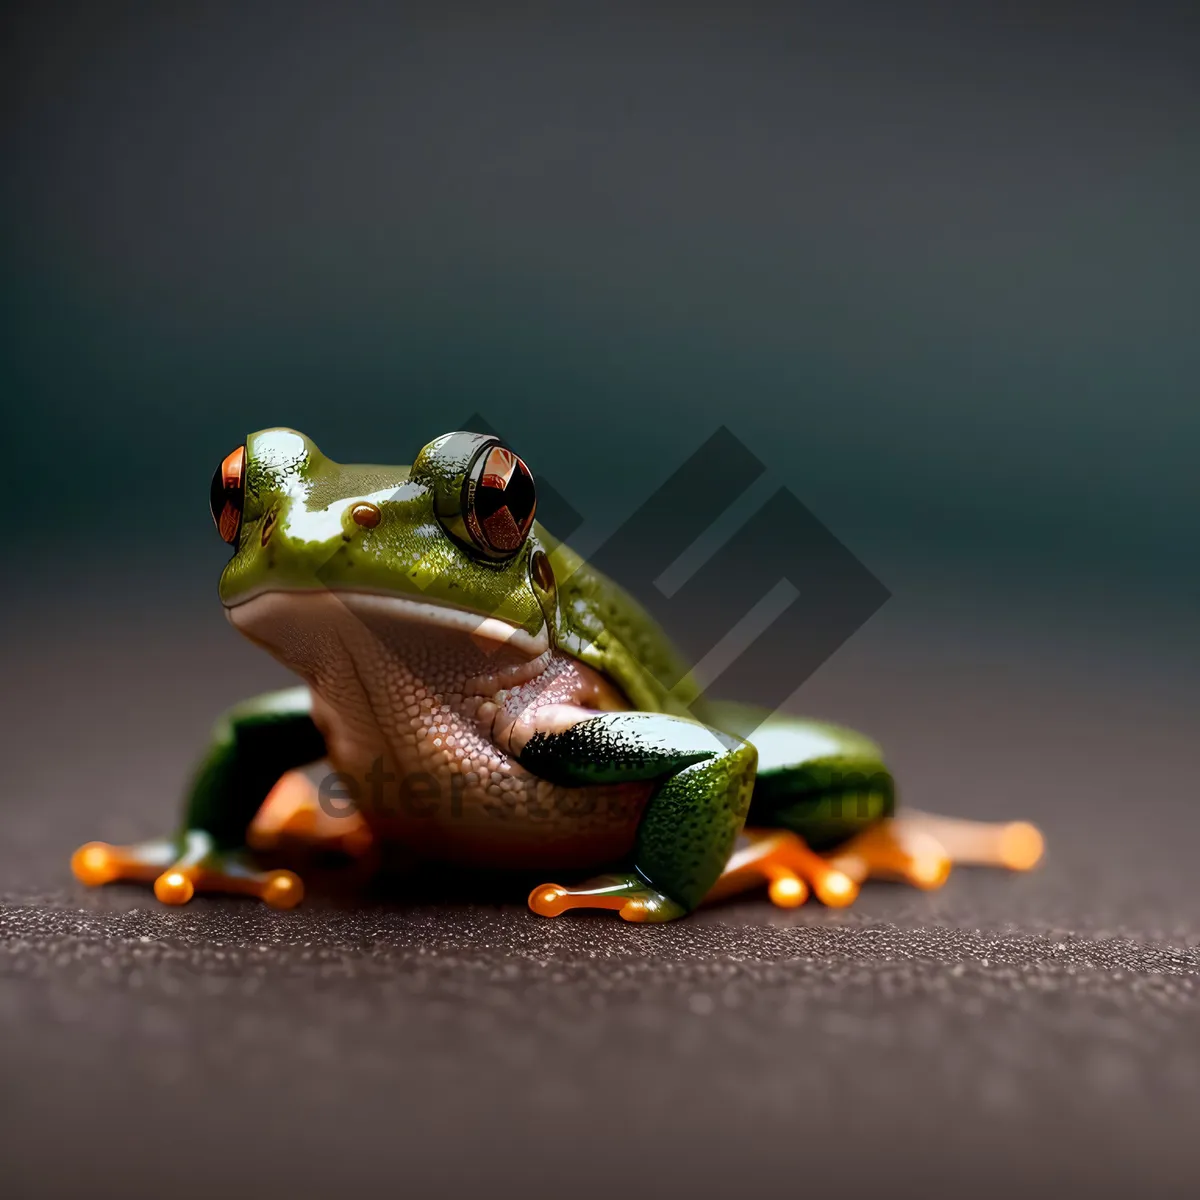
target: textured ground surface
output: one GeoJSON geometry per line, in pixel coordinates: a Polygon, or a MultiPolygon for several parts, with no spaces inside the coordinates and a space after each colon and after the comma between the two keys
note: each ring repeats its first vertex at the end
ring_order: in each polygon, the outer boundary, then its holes
{"type": "Polygon", "coordinates": [[[7,760],[0,859],[0,1187],[11,1196],[353,1195],[359,1193],[583,1196],[626,1187],[634,1194],[751,1195],[768,1186],[792,1195],[921,1194],[953,1184],[979,1194],[1070,1183],[1098,1194],[1194,1194],[1200,1102],[1200,887],[1196,887],[1195,661],[1181,659],[1170,627],[1132,645],[1113,629],[1047,621],[1027,628],[894,601],[801,692],[804,708],[871,728],[891,750],[901,779],[926,808],[972,815],[1027,816],[1043,823],[1052,849],[1044,870],[1023,878],[961,872],[936,896],[874,886],[850,912],[776,912],[757,899],[706,912],[683,924],[640,930],[603,917],[547,921],[460,888],[346,904],[327,895],[288,915],[233,900],[164,911],[137,888],[86,892],[70,881],[65,860],[80,840],[151,835],[171,821],[181,777],[213,713],[242,692],[274,684],[281,676],[207,610],[179,609],[149,592],[79,628],[27,597],[8,613],[4,689],[7,760]]]}

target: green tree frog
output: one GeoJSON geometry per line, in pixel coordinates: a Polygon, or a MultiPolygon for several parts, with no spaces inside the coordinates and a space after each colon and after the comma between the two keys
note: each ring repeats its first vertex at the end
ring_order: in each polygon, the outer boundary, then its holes
{"type": "Polygon", "coordinates": [[[298,674],[304,684],[239,703],[221,718],[192,781],[178,834],[122,847],[93,841],[76,851],[72,868],[83,883],[145,880],[164,904],[183,904],[198,892],[245,892],[283,909],[300,902],[304,885],[291,869],[265,869],[252,849],[299,832],[315,844],[354,849],[398,844],[422,859],[583,879],[572,886],[546,881],[529,895],[529,908],[547,918],[577,908],[611,909],[629,921],[659,922],[683,916],[705,901],[764,884],[774,904],[794,907],[811,895],[830,906],[849,905],[868,877],[889,877],[928,889],[942,884],[954,860],[1027,869],[1042,853],[1041,835],[1027,823],[982,824],[896,811],[894,781],[873,741],[850,729],[702,697],[663,631],[632,597],[551,536],[535,519],[536,485],[527,464],[492,436],[455,431],[427,444],[409,467],[338,464],[297,431],[273,427],[253,434],[221,463],[212,481],[211,508],[218,530],[234,551],[220,579],[220,597],[232,625],[298,674]],[[331,770],[319,789],[298,771],[321,759],[331,770]]]}

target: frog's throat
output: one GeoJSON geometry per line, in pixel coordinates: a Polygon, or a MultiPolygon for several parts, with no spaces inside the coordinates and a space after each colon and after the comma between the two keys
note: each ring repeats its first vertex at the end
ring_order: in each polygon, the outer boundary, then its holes
{"type": "Polygon", "coordinates": [[[545,623],[535,634],[498,617],[485,615],[449,604],[349,589],[321,589],[306,590],[281,589],[257,592],[252,596],[225,606],[226,615],[232,624],[253,641],[264,641],[257,631],[277,617],[282,618],[304,605],[305,600],[335,601],[365,623],[386,625],[394,623],[464,634],[479,646],[505,647],[530,660],[537,659],[551,647],[545,623]]]}

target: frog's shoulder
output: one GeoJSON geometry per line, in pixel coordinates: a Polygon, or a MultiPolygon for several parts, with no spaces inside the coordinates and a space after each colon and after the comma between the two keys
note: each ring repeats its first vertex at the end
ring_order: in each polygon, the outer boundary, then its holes
{"type": "Polygon", "coordinates": [[[688,665],[662,627],[628,591],[562,543],[556,543],[539,530],[549,547],[558,589],[558,646],[604,674],[622,690],[633,706],[639,710],[685,713],[694,696],[688,665]]]}

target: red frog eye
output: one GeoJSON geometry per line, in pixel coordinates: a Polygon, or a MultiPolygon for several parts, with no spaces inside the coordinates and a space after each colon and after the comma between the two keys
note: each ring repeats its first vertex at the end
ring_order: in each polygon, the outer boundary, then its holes
{"type": "Polygon", "coordinates": [[[244,502],[245,446],[240,446],[224,458],[213,476],[210,488],[210,508],[219,533],[226,542],[236,546],[240,529],[244,502]]]}
{"type": "Polygon", "coordinates": [[[508,558],[521,547],[530,532],[536,509],[536,491],[533,477],[524,461],[503,445],[495,444],[481,452],[472,467],[466,483],[463,516],[468,531],[475,545],[491,558],[508,558]]]}

